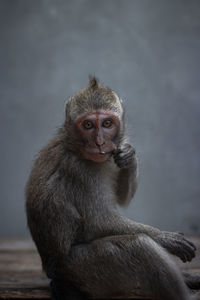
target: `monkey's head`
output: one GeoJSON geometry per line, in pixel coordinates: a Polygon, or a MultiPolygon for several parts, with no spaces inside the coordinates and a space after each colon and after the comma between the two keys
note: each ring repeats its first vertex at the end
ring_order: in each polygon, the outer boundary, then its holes
{"type": "Polygon", "coordinates": [[[124,134],[124,112],[121,101],[115,92],[108,88],[100,85],[94,77],[92,77],[87,87],[77,93],[68,100],[66,107],[66,119],[65,126],[67,133],[67,144],[70,149],[80,155],[85,159],[100,163],[108,160],[119,146],[122,141],[124,134]]]}

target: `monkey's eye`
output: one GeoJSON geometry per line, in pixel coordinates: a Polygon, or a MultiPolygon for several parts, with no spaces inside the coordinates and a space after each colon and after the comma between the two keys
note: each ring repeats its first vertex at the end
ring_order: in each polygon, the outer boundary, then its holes
{"type": "Polygon", "coordinates": [[[104,120],[102,124],[103,127],[108,128],[112,126],[113,122],[111,119],[106,119],[108,120],[104,120]]]}
{"type": "Polygon", "coordinates": [[[87,120],[86,119],[83,123],[83,127],[86,129],[90,129],[93,128],[93,123],[91,121],[87,120]]]}

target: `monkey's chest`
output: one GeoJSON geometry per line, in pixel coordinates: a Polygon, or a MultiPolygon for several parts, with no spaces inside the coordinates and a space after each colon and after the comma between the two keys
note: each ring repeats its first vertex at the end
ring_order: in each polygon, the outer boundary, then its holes
{"type": "Polygon", "coordinates": [[[88,170],[88,172],[81,181],[76,191],[76,195],[75,199],[77,208],[81,216],[83,221],[83,226],[82,231],[85,241],[90,240],[99,236],[105,236],[105,232],[109,231],[112,221],[112,216],[115,210],[117,200],[116,191],[116,182],[117,174],[115,166],[112,168],[111,162],[108,166],[103,168],[99,170],[88,170]]]}
{"type": "Polygon", "coordinates": [[[95,238],[105,236],[111,231],[113,220],[113,216],[115,209],[116,198],[114,189],[111,184],[110,186],[104,186],[100,189],[96,189],[96,192],[91,192],[88,196],[86,202],[82,208],[81,214],[82,214],[84,222],[83,231],[85,241],[91,240],[95,238]]]}

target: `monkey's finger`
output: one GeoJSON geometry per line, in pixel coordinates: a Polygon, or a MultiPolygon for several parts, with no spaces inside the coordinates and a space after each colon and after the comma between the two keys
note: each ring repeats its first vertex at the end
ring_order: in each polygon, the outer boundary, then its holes
{"type": "Polygon", "coordinates": [[[195,255],[192,254],[186,250],[185,250],[184,254],[185,252],[186,261],[190,261],[189,262],[193,259],[195,255]]]}
{"type": "Polygon", "coordinates": [[[117,155],[120,157],[130,157],[128,156],[132,157],[134,154],[134,152],[133,151],[130,151],[126,152],[121,152],[117,155]]]}
{"type": "Polygon", "coordinates": [[[116,155],[125,155],[130,153],[132,155],[136,153],[135,149],[131,146],[132,145],[126,144],[129,146],[124,146],[123,148],[119,148],[116,150],[115,150],[113,154],[116,155]]]}
{"type": "Polygon", "coordinates": [[[117,158],[122,157],[124,154],[125,153],[121,150],[117,150],[113,152],[114,157],[117,158]]]}
{"type": "Polygon", "coordinates": [[[116,163],[118,166],[119,167],[121,168],[122,167],[128,166],[132,161],[132,159],[128,158],[129,159],[125,159],[117,160],[116,163]]]}
{"type": "Polygon", "coordinates": [[[183,262],[190,261],[194,258],[195,254],[195,252],[193,248],[186,242],[182,240],[173,240],[171,244],[171,246],[167,247],[172,254],[174,254],[180,258],[183,262]]]}
{"type": "Polygon", "coordinates": [[[131,144],[126,143],[123,148],[123,151],[129,150],[128,151],[131,149],[135,152],[136,152],[135,148],[130,145],[131,144]]]}
{"type": "Polygon", "coordinates": [[[127,149],[127,152],[126,150],[122,152],[121,156],[122,154],[125,155],[131,155],[132,156],[136,154],[134,149],[127,149]]]}
{"type": "Polygon", "coordinates": [[[115,160],[115,162],[116,164],[121,166],[124,165],[124,166],[127,165],[131,164],[132,160],[132,158],[128,158],[124,159],[119,159],[115,160]]]}
{"type": "Polygon", "coordinates": [[[187,261],[187,257],[184,251],[182,250],[184,249],[180,249],[180,247],[176,245],[173,249],[169,249],[170,253],[177,256],[178,257],[185,263],[187,261]]]}
{"type": "Polygon", "coordinates": [[[182,239],[188,243],[188,244],[194,248],[195,251],[196,249],[196,247],[193,242],[192,242],[186,238],[184,237],[184,233],[180,232],[177,232],[177,233],[180,237],[182,239]]]}
{"type": "Polygon", "coordinates": [[[186,250],[187,249],[191,254],[192,255],[196,256],[195,255],[195,250],[193,246],[192,244],[191,246],[190,242],[189,244],[187,240],[183,240],[181,244],[183,244],[186,250]]]}
{"type": "Polygon", "coordinates": [[[177,255],[185,264],[187,261],[187,259],[184,253],[180,253],[177,255]]]}
{"type": "Polygon", "coordinates": [[[133,158],[133,154],[129,153],[127,154],[121,153],[116,156],[114,156],[114,158],[115,160],[120,162],[121,161],[126,161],[130,160],[130,162],[133,158]]]}
{"type": "MultiPolygon", "coordinates": [[[[119,153],[115,155],[114,154],[114,159],[119,161],[122,160],[126,159],[127,157],[127,155],[123,153],[119,153]]],[[[131,157],[131,156],[130,155],[130,157],[131,157]]]]}
{"type": "Polygon", "coordinates": [[[177,246],[176,251],[172,251],[172,253],[179,257],[184,263],[188,261],[189,261],[190,258],[188,257],[187,253],[178,247],[177,246]]]}
{"type": "Polygon", "coordinates": [[[185,263],[187,262],[187,260],[186,256],[182,254],[182,255],[178,257],[185,263]]]}
{"type": "Polygon", "coordinates": [[[185,243],[186,241],[196,252],[197,249],[193,242],[189,241],[188,239],[184,238],[185,243]]]}
{"type": "Polygon", "coordinates": [[[195,256],[195,252],[193,248],[185,242],[183,243],[184,242],[180,243],[178,247],[179,247],[179,251],[185,254],[183,255],[186,257],[187,261],[191,261],[195,256]]]}
{"type": "Polygon", "coordinates": [[[122,149],[118,148],[117,148],[112,151],[113,155],[117,155],[118,153],[122,152],[122,149]]]}
{"type": "Polygon", "coordinates": [[[124,156],[131,155],[131,156],[135,155],[135,151],[132,147],[131,149],[128,149],[123,151],[119,153],[119,156],[124,156]]]}
{"type": "Polygon", "coordinates": [[[187,243],[183,244],[184,243],[180,244],[180,251],[182,251],[186,254],[188,262],[189,261],[191,261],[195,256],[195,252],[193,248],[189,245],[187,243]]]}

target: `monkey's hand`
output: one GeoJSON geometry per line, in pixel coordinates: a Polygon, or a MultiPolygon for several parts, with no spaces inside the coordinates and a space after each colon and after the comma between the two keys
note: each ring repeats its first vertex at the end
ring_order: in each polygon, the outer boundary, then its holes
{"type": "Polygon", "coordinates": [[[118,167],[121,168],[127,168],[134,165],[134,164],[137,165],[136,157],[135,153],[136,154],[135,150],[130,144],[126,143],[120,148],[119,148],[113,152],[113,154],[114,160],[118,167]]]}
{"type": "Polygon", "coordinates": [[[165,248],[172,254],[176,255],[177,256],[184,262],[191,261],[195,256],[196,247],[195,246],[193,243],[186,239],[182,233],[162,231],[158,237],[159,241],[159,244],[165,248]]]}

